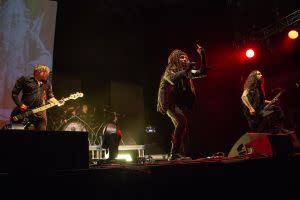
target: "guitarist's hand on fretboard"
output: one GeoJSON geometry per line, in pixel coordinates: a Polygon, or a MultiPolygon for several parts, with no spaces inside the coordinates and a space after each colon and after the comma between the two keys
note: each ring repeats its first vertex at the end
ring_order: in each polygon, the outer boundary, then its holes
{"type": "Polygon", "coordinates": [[[279,102],[279,98],[277,97],[275,97],[271,100],[265,100],[265,104],[272,104],[272,105],[279,102]]]}
{"type": "Polygon", "coordinates": [[[64,105],[65,101],[64,98],[63,98],[59,100],[58,100],[54,97],[50,99],[49,98],[49,103],[56,104],[54,105],[60,106],[64,105]]]}
{"type": "Polygon", "coordinates": [[[271,103],[273,101],[267,100],[265,100],[264,103],[267,104],[271,103]]]}
{"type": "Polygon", "coordinates": [[[278,103],[279,102],[279,98],[277,97],[276,96],[273,100],[273,103],[278,103]]]}
{"type": "Polygon", "coordinates": [[[58,105],[59,107],[65,104],[64,97],[62,98],[58,101],[58,105]]]}

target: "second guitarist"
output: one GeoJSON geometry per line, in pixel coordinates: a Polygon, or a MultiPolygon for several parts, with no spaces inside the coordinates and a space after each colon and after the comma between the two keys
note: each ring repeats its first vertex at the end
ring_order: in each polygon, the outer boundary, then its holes
{"type": "Polygon", "coordinates": [[[265,99],[264,81],[261,71],[255,70],[250,73],[245,82],[244,85],[243,93],[241,97],[244,107],[244,114],[247,120],[249,125],[250,131],[259,132],[279,133],[282,128],[282,124],[284,117],[284,115],[280,107],[275,105],[268,106],[268,112],[272,114],[264,116],[264,109],[267,104],[275,103],[278,99],[276,98],[271,101],[265,99]]]}
{"type": "MultiPolygon", "coordinates": [[[[31,109],[45,105],[46,101],[53,103],[57,103],[60,105],[64,105],[64,100],[57,100],[54,96],[51,83],[47,81],[49,76],[50,70],[47,66],[42,64],[39,64],[34,67],[34,72],[33,77],[29,77],[23,76],[18,79],[15,84],[12,91],[12,98],[17,106],[12,112],[11,115],[12,116],[26,112],[26,110],[31,109]],[[19,94],[22,92],[21,101],[19,98],[19,94]]],[[[46,111],[42,111],[28,117],[25,129],[30,130],[34,130],[39,131],[46,130],[47,120],[46,111]]],[[[16,122],[18,123],[24,123],[23,122],[16,122]]]]}

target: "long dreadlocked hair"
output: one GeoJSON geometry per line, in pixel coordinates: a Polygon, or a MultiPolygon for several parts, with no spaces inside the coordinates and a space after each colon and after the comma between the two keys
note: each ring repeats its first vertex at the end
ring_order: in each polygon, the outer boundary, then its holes
{"type": "Polygon", "coordinates": [[[171,68],[172,70],[179,71],[183,69],[184,69],[185,65],[179,61],[180,56],[184,55],[188,55],[186,53],[178,49],[174,49],[176,50],[173,50],[170,54],[168,58],[168,64],[167,68],[171,68]]]}
{"type": "Polygon", "coordinates": [[[263,78],[260,82],[257,78],[257,74],[258,70],[255,70],[251,72],[248,76],[245,82],[244,86],[244,90],[248,89],[249,91],[254,89],[254,88],[258,87],[258,83],[260,85],[260,89],[261,89],[263,95],[265,96],[264,86],[264,82],[263,78]]]}
{"type": "MultiPolygon", "coordinates": [[[[168,64],[167,69],[169,69],[176,72],[186,69],[186,67],[187,67],[185,63],[180,62],[180,56],[185,55],[187,56],[187,53],[178,49],[174,49],[170,54],[168,58],[168,64]]],[[[192,80],[189,80],[189,86],[194,93],[195,91],[194,86],[192,80]]],[[[183,80],[181,80],[179,84],[180,86],[178,87],[184,88],[188,86],[185,86],[183,80]]]]}

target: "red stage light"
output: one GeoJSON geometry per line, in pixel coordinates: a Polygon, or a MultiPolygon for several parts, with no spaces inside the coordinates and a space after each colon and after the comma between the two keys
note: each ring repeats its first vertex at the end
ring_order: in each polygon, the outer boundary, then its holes
{"type": "Polygon", "coordinates": [[[246,53],[246,57],[249,58],[253,58],[255,54],[254,50],[252,49],[247,49],[246,53]]]}

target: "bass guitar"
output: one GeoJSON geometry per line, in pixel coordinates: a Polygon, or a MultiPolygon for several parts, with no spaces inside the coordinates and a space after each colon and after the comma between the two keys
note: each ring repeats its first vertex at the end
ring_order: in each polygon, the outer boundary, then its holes
{"type": "MultiPolygon", "coordinates": [[[[16,123],[21,122],[26,118],[36,113],[46,110],[55,106],[59,105],[59,103],[50,103],[45,105],[34,109],[28,110],[24,111],[26,112],[19,111],[21,110],[17,107],[14,109],[11,115],[11,119],[13,123],[16,123]]],[[[83,97],[83,93],[77,92],[75,93],[70,95],[69,97],[65,98],[64,99],[65,102],[72,99],[74,100],[80,97],[83,97]]]]}

